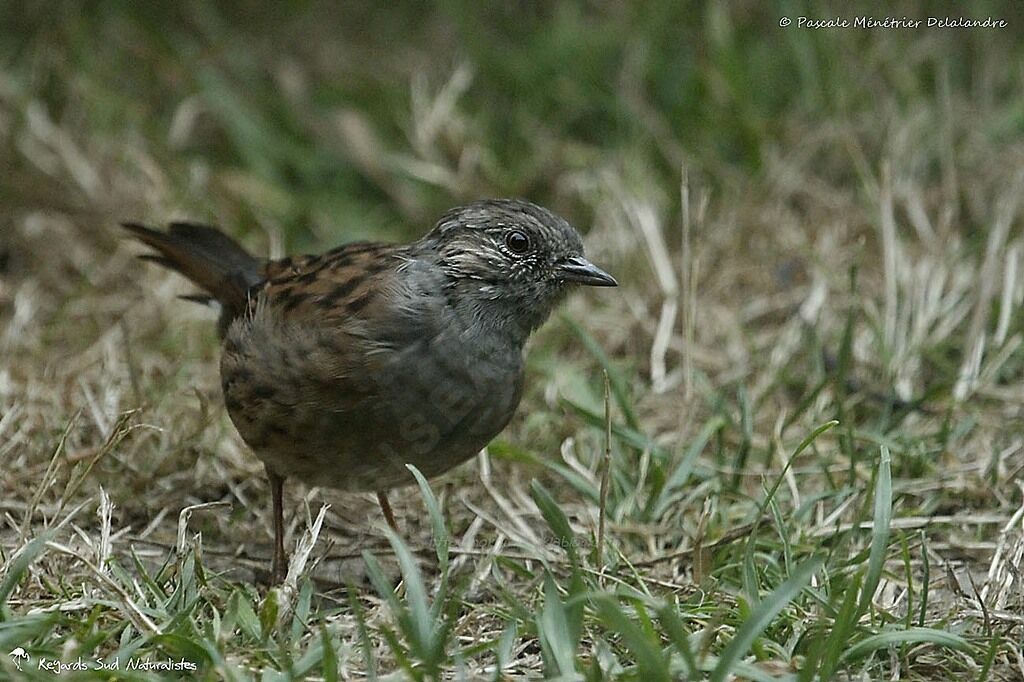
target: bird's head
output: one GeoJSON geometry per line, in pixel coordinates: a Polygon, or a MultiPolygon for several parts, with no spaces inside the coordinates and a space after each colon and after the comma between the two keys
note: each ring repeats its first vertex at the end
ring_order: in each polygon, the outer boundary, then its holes
{"type": "Polygon", "coordinates": [[[586,259],[579,233],[566,221],[540,206],[521,200],[484,200],[453,209],[443,216],[423,241],[436,251],[451,288],[463,307],[484,322],[510,324],[525,336],[545,321],[555,305],[574,285],[618,286],[613,277],[586,259]]]}

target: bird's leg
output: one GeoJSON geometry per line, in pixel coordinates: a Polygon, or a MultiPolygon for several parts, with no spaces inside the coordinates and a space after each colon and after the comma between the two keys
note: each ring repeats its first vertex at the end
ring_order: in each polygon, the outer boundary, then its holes
{"type": "Polygon", "coordinates": [[[383,491],[377,491],[377,498],[383,513],[386,521],[393,531],[397,534],[401,533],[396,521],[386,493],[383,491]]]}
{"type": "Polygon", "coordinates": [[[271,488],[275,542],[272,560],[271,577],[274,584],[283,583],[287,570],[287,559],[284,547],[283,493],[284,478],[272,471],[268,467],[267,472],[271,488]]]}

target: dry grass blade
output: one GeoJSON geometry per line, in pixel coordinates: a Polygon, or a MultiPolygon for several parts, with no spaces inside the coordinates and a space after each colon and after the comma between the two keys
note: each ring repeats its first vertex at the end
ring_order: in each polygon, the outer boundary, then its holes
{"type": "Polygon", "coordinates": [[[322,505],[315,519],[309,524],[299,540],[289,562],[286,578],[282,584],[276,588],[279,594],[278,603],[286,608],[279,608],[279,621],[284,623],[284,618],[292,612],[298,591],[298,582],[306,570],[312,552],[319,538],[329,505],[322,505]]]}
{"type": "Polygon", "coordinates": [[[101,569],[79,553],[71,548],[59,543],[49,541],[45,544],[50,548],[74,558],[87,568],[97,582],[102,586],[114,592],[120,599],[124,611],[126,615],[140,632],[151,635],[160,634],[160,629],[140,608],[134,601],[125,589],[114,580],[105,574],[101,569]]]}
{"type": "Polygon", "coordinates": [[[230,508],[232,503],[224,501],[195,504],[184,508],[179,512],[178,517],[176,541],[176,551],[179,556],[184,556],[187,549],[187,542],[188,522],[194,512],[202,510],[230,508]]]}
{"type": "MultiPolygon", "coordinates": [[[[60,457],[64,451],[69,435],[80,415],[80,410],[68,421],[50,458],[45,471],[34,492],[25,511],[20,529],[22,542],[29,536],[32,519],[43,495],[56,478],[60,464],[60,457]]],[[[61,507],[67,498],[62,498],[61,507]]]]}

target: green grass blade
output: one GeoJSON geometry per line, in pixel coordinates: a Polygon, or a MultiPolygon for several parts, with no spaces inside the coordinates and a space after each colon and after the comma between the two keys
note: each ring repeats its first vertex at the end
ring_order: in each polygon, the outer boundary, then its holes
{"type": "MultiPolygon", "coordinates": [[[[862,575],[858,572],[847,585],[843,602],[831,626],[831,631],[825,640],[817,657],[819,661],[819,679],[826,680],[831,678],[837,667],[860,613],[857,607],[859,589],[862,584],[862,575]]],[[[805,669],[807,676],[801,675],[801,679],[810,680],[814,669],[812,662],[808,660],[808,665],[805,669]]]]}
{"type": "Polygon", "coordinates": [[[531,484],[531,496],[541,512],[543,517],[561,545],[567,552],[573,566],[579,566],[579,560],[575,537],[567,518],[546,488],[539,482],[535,480],[531,484]]]}
{"type": "Polygon", "coordinates": [[[430,651],[434,649],[432,612],[427,596],[427,591],[415,559],[400,536],[388,528],[386,531],[388,539],[398,559],[405,587],[409,614],[412,627],[407,629],[406,636],[410,639],[416,653],[425,658],[430,651]]]}
{"type": "Polygon", "coordinates": [[[439,503],[428,482],[421,472],[413,464],[406,464],[407,468],[411,471],[416,479],[432,524],[434,544],[442,576],[447,574],[449,562],[449,536],[445,522],[444,516],[439,503]]]}
{"type": "Polygon", "coordinates": [[[891,459],[889,449],[882,445],[875,492],[871,547],[868,562],[868,566],[858,611],[862,614],[866,612],[870,605],[882,574],[886,557],[892,517],[892,496],[891,459]]]}
{"type": "Polygon", "coordinates": [[[918,643],[930,643],[936,646],[964,651],[971,650],[969,642],[962,637],[951,632],[929,628],[921,628],[915,627],[904,630],[879,633],[864,639],[847,649],[842,658],[842,663],[849,664],[875,651],[893,646],[918,643]]]}
{"type": "Polygon", "coordinates": [[[927,544],[927,537],[923,529],[920,533],[921,541],[922,571],[922,579],[921,601],[918,619],[918,625],[923,627],[926,620],[929,599],[930,577],[930,562],[927,544]]]}
{"type": "Polygon", "coordinates": [[[759,601],[759,590],[754,555],[755,555],[757,536],[761,520],[765,510],[773,499],[785,478],[785,474],[793,464],[798,456],[821,435],[838,424],[834,419],[819,426],[800,443],[788,460],[758,508],[751,531],[745,544],[745,550],[743,562],[743,576],[744,588],[753,605],[759,601]]]}
{"type": "Polygon", "coordinates": [[[749,617],[742,625],[722,653],[710,677],[710,682],[724,682],[729,675],[734,673],[734,665],[742,659],[758,637],[771,623],[774,619],[799,593],[806,585],[814,573],[823,565],[822,558],[814,558],[800,565],[792,575],[754,608],[749,617]]]}
{"type": "Polygon", "coordinates": [[[367,625],[363,606],[359,600],[359,589],[350,581],[347,585],[346,594],[348,603],[356,621],[359,645],[363,651],[367,680],[374,682],[377,678],[377,663],[373,645],[367,625]]]}
{"type": "Polygon", "coordinates": [[[511,620],[506,626],[499,640],[494,644],[495,664],[495,668],[493,680],[497,682],[505,678],[502,672],[512,659],[512,652],[518,637],[518,629],[515,621],[511,620]]]}
{"type": "Polygon", "coordinates": [[[673,502],[675,494],[687,484],[693,472],[695,461],[710,440],[726,423],[725,419],[719,416],[711,419],[706,423],[698,435],[693,441],[680,461],[667,478],[654,505],[650,520],[658,520],[673,502]]]}
{"type": "Polygon", "coordinates": [[[633,403],[629,396],[626,382],[615,368],[597,340],[585,329],[566,315],[560,316],[582,342],[584,346],[598,362],[608,375],[612,394],[621,413],[625,418],[627,425],[633,430],[639,429],[640,421],[637,416],[633,403]]]}
{"type": "Polygon", "coordinates": [[[550,573],[545,572],[544,593],[544,604],[537,618],[537,625],[542,651],[545,655],[549,678],[555,675],[565,676],[576,672],[576,651],[578,643],[570,624],[566,606],[561,599],[556,585],[550,573]]]}
{"type": "Polygon", "coordinates": [[[10,596],[32,564],[44,550],[47,542],[52,538],[52,532],[44,532],[32,540],[15,559],[7,570],[2,581],[0,581],[0,622],[8,620],[11,616],[7,605],[10,596]]]}
{"type": "Polygon", "coordinates": [[[608,594],[601,594],[595,601],[599,616],[604,623],[618,633],[636,661],[638,676],[641,680],[657,682],[669,682],[672,678],[668,660],[662,651],[657,633],[646,631],[626,616],[619,603],[608,594]]]}
{"type": "Polygon", "coordinates": [[[326,627],[320,629],[320,640],[323,651],[322,671],[324,682],[337,682],[338,676],[337,657],[332,639],[326,627]]]}
{"type": "Polygon", "coordinates": [[[689,640],[690,636],[684,624],[679,616],[677,605],[672,603],[665,603],[657,611],[660,624],[675,648],[679,653],[685,667],[685,675],[690,679],[695,675],[698,668],[689,640]]]}

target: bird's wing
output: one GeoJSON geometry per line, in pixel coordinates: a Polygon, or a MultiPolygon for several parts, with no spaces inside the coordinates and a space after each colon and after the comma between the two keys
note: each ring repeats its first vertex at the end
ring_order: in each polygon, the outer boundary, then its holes
{"type": "Polygon", "coordinates": [[[375,392],[373,382],[394,354],[420,341],[432,331],[436,298],[415,290],[408,273],[408,252],[405,247],[373,243],[354,243],[320,255],[287,258],[266,263],[263,283],[250,290],[249,311],[234,323],[226,336],[222,361],[222,377],[229,404],[233,392],[246,403],[251,393],[274,393],[275,400],[285,405],[336,402],[336,409],[345,410],[345,403],[370,398],[375,392]],[[235,383],[249,384],[250,390],[237,391],[235,383]]]}
{"type": "Polygon", "coordinates": [[[402,248],[389,244],[360,242],[346,245],[322,254],[286,258],[268,262],[264,268],[264,283],[251,293],[268,307],[270,313],[283,321],[320,323],[356,317],[386,290],[388,280],[394,277],[401,263],[397,255],[402,248]]]}

